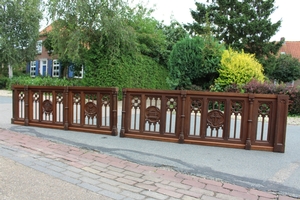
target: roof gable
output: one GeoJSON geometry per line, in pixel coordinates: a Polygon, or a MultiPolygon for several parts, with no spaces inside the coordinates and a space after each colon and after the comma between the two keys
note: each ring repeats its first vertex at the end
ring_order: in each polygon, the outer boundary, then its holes
{"type": "Polygon", "coordinates": [[[279,53],[283,53],[284,52],[285,54],[289,54],[293,57],[298,59],[300,62],[300,41],[286,41],[282,46],[279,51],[279,53]]]}

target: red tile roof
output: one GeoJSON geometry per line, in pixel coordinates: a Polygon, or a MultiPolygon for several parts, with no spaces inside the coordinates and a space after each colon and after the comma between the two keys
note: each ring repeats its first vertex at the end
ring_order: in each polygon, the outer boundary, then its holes
{"type": "Polygon", "coordinates": [[[52,29],[52,24],[49,25],[41,31],[40,30],[40,35],[46,34],[47,33],[51,31],[52,29]]]}
{"type": "Polygon", "coordinates": [[[278,53],[285,52],[285,54],[289,54],[293,57],[298,59],[300,62],[300,41],[285,41],[285,42],[282,46],[279,51],[280,52],[278,53]]]}

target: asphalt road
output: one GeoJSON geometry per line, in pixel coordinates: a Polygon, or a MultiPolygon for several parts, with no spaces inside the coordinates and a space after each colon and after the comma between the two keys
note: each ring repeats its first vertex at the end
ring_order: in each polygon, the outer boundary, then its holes
{"type": "Polygon", "coordinates": [[[12,113],[11,97],[0,97],[0,127],[14,131],[39,137],[83,148],[91,149],[144,165],[167,168],[186,173],[247,187],[265,191],[277,191],[281,194],[288,195],[295,197],[300,197],[300,126],[287,126],[286,149],[286,153],[277,153],[260,151],[224,148],[185,144],[170,143],[154,141],[141,140],[96,134],[32,127],[18,126],[10,124],[12,113]]]}

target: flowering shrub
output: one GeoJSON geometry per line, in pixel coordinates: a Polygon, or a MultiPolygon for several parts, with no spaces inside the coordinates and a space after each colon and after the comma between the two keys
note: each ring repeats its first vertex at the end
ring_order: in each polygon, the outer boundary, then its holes
{"type": "Polygon", "coordinates": [[[255,80],[251,80],[250,82],[241,87],[240,87],[235,84],[233,84],[229,86],[224,89],[226,92],[239,92],[246,93],[267,94],[284,94],[289,96],[289,114],[292,115],[300,115],[300,88],[288,86],[285,84],[281,84],[277,85],[270,82],[264,81],[266,82],[262,82],[255,80]]]}

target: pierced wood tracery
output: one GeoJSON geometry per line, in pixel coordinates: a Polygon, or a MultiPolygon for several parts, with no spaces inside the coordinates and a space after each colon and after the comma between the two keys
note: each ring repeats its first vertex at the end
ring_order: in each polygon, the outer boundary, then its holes
{"type": "Polygon", "coordinates": [[[229,138],[237,139],[241,139],[241,130],[242,124],[241,126],[242,121],[242,117],[244,110],[244,102],[242,101],[231,101],[231,117],[233,114],[233,119],[231,119],[231,126],[230,131],[229,138]]]}
{"type": "Polygon", "coordinates": [[[161,101],[160,97],[152,96],[148,96],[147,95],[145,104],[146,102],[145,114],[144,118],[145,122],[144,126],[146,131],[153,132],[159,132],[160,128],[161,116],[161,101]]]}
{"type": "Polygon", "coordinates": [[[192,99],[190,106],[190,130],[189,135],[196,136],[200,136],[201,120],[201,115],[203,103],[203,99],[192,99]]]}
{"type": "Polygon", "coordinates": [[[167,97],[166,102],[166,125],[165,129],[166,133],[175,134],[175,129],[177,121],[176,120],[176,115],[178,107],[178,99],[173,97],[167,97]]]}
{"type": "Polygon", "coordinates": [[[272,103],[270,102],[261,102],[259,103],[258,112],[258,122],[256,136],[256,140],[263,141],[268,141],[269,139],[269,119],[270,119],[272,103]]]}
{"type": "Polygon", "coordinates": [[[224,113],[225,107],[224,101],[226,100],[209,100],[208,103],[208,110],[206,122],[207,126],[206,135],[208,137],[223,138],[223,133],[225,122],[225,117],[224,113]]]}

